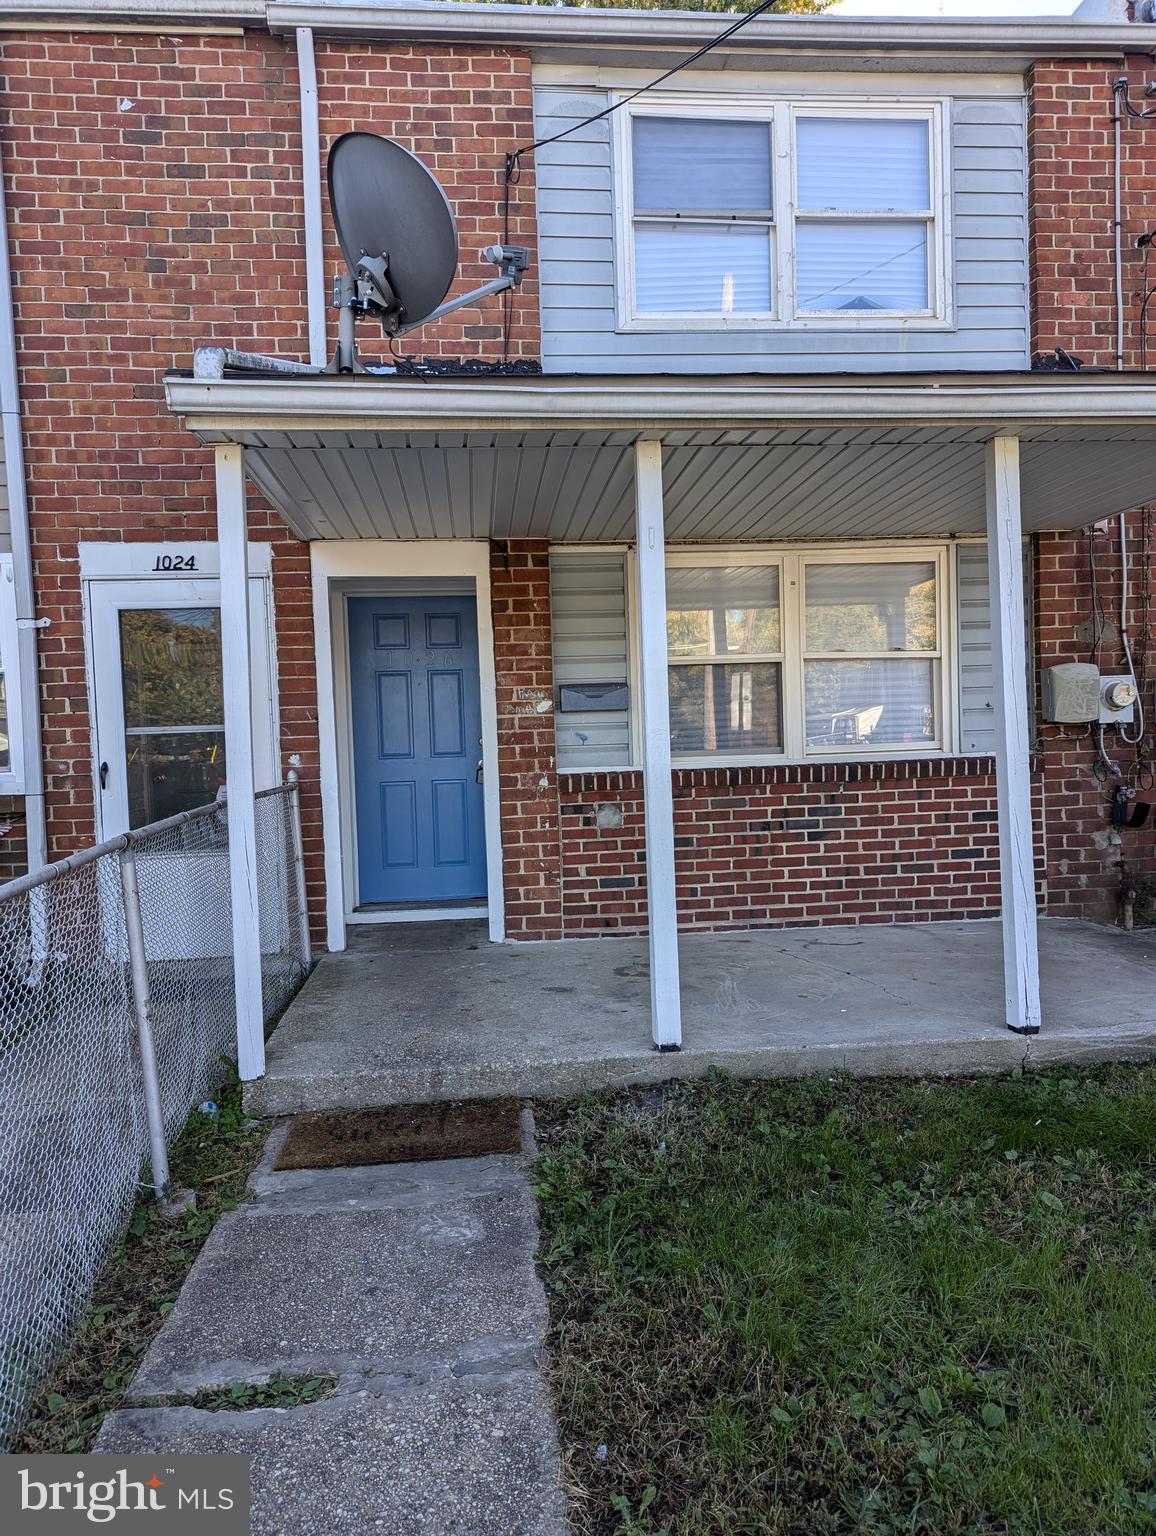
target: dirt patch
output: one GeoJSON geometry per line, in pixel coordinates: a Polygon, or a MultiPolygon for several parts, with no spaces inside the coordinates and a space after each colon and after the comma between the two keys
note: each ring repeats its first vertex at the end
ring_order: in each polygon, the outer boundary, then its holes
{"type": "Polygon", "coordinates": [[[391,1106],[370,1110],[309,1112],[295,1117],[273,1167],[278,1170],[341,1167],[515,1153],[522,1150],[518,1102],[509,1098],[452,1103],[391,1106]]]}

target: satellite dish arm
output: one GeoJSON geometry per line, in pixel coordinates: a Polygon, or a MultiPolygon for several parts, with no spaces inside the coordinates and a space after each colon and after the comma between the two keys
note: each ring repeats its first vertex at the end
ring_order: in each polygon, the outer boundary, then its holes
{"type": "Polygon", "coordinates": [[[495,294],[517,288],[530,264],[530,251],[526,246],[494,245],[485,248],[481,253],[484,259],[498,266],[501,275],[479,288],[459,297],[441,304],[418,322],[401,325],[395,334],[403,334],[462,307],[476,303],[495,294]]]}
{"type": "Polygon", "coordinates": [[[404,335],[458,309],[478,302],[497,293],[508,291],[518,286],[519,278],[512,275],[507,275],[492,280],[478,289],[442,304],[433,310],[420,321],[410,324],[404,324],[390,334],[404,335]]]}

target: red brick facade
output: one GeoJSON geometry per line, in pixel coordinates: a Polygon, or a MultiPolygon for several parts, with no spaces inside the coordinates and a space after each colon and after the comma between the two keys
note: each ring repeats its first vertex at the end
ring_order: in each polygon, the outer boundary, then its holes
{"type": "Polygon", "coordinates": [[[496,671],[502,840],[507,933],[513,939],[559,938],[561,930],[560,845],[558,826],[558,783],[555,765],[554,721],[550,706],[553,694],[548,546],[545,542],[503,541],[491,545],[491,589],[496,671]]]}
{"type": "MultiPolygon", "coordinates": [[[[1110,369],[1116,366],[1116,314],[1114,268],[1113,81],[1126,74],[1134,104],[1146,109],[1145,88],[1153,73],[1150,60],[1136,58],[1125,71],[1102,62],[1037,63],[1029,75],[1029,267],[1032,298],[1033,352],[1061,346],[1091,366],[1110,369]]],[[[1137,878],[1156,876],[1156,836],[1151,825],[1139,830],[1113,828],[1109,803],[1113,780],[1098,773],[1087,728],[1041,725],[1048,856],[1047,909],[1056,914],[1114,918],[1121,893],[1137,878]]],[[[1041,535],[1036,544],[1038,664],[1091,659],[1093,604],[1087,535],[1041,535]]],[[[1124,274],[1124,367],[1156,366],[1156,354],[1141,345],[1140,311],[1145,292],[1143,252],[1136,247],[1137,237],[1156,228],[1156,121],[1124,118],[1121,137],[1122,243],[1124,274]]],[[[1115,522],[1092,541],[1105,612],[1100,662],[1103,672],[1125,671],[1118,627],[1120,571],[1115,522]]],[[[1140,656],[1149,648],[1156,575],[1144,538],[1144,516],[1129,516],[1131,636],[1140,656]]],[[[1109,731],[1109,753],[1141,798],[1153,798],[1147,766],[1109,731]]],[[[1148,260],[1148,284],[1156,284],[1156,251],[1148,260]]],[[[1144,686],[1147,705],[1152,705],[1152,668],[1144,686]]]]}
{"type": "MultiPolygon", "coordinates": [[[[216,342],[300,357],[307,337],[297,69],[293,44],[261,34],[7,33],[0,36],[0,99],[39,614],[52,622],[40,635],[50,849],[58,857],[93,837],[93,770],[77,544],[88,540],[193,542],[215,536],[212,457],[164,407],[164,371],[188,366],[195,345],[216,342]]],[[[953,762],[680,772],[675,776],[680,908],[689,927],[990,914],[999,906],[991,762],[967,758],[953,762]]],[[[491,562],[508,934],[530,939],[638,928],[644,923],[639,776],[557,777],[551,716],[537,708],[552,693],[547,546],[495,543],[491,562]]],[[[357,127],[397,136],[434,167],[453,201],[462,236],[462,288],[492,275],[475,253],[503,227],[503,153],[533,137],[529,58],[501,49],[317,42],[322,146],[357,127]]],[[[1035,349],[1064,346],[1100,366],[1113,363],[1110,67],[1038,64],[1030,77],[1030,228],[1035,349]]],[[[1042,726],[1037,787],[1041,888],[1050,911],[1110,917],[1131,878],[1156,871],[1153,832],[1114,831],[1087,737],[1042,726]]],[[[308,551],[253,494],[250,533],[273,544],[282,763],[300,757],[308,870],[318,926],[323,904],[316,682],[308,551]]],[[[1083,535],[1039,540],[1036,609],[1041,662],[1084,656],[1092,605],[1083,535]]],[[[1129,367],[1138,365],[1139,235],[1156,215],[1156,125],[1126,124],[1124,172],[1129,367]]],[[[498,357],[507,337],[501,299],[422,331],[423,354],[498,357]]],[[[510,355],[535,358],[541,348],[533,273],[510,304],[510,355]]],[[[534,246],[532,164],[526,164],[510,204],[509,239],[534,246]]],[[[3,874],[19,864],[17,816],[4,809],[3,874]]],[[[1139,517],[1134,517],[1136,633],[1144,606],[1139,517]]],[[[1108,631],[1102,662],[1119,665],[1119,637],[1108,631]]],[[[1138,101],[1146,75],[1130,72],[1138,101]]],[[[327,226],[329,268],[339,260],[327,226]]]]}
{"type": "MultiPolygon", "coordinates": [[[[1153,75],[1151,62],[1138,60],[1126,72],[1102,62],[1039,63],[1030,71],[1028,83],[1029,243],[1034,351],[1049,351],[1059,345],[1093,367],[1116,367],[1114,258],[1113,127],[1113,81],[1126,73],[1135,105],[1148,108],[1144,88],[1153,75]]],[[[1121,163],[1125,320],[1124,367],[1142,367],[1139,316],[1143,296],[1143,253],[1135,247],[1136,238],[1156,226],[1156,121],[1124,120],[1121,163]]],[[[1149,262],[1149,282],[1156,282],[1156,254],[1149,262]]]]}
{"type": "MultiPolygon", "coordinates": [[[[987,757],[954,760],[677,770],[674,777],[677,888],[680,925],[685,929],[885,922],[987,916],[1000,909],[994,772],[987,757]]],[[[562,780],[563,922],[567,937],[645,928],[644,818],[639,774],[568,775],[562,780]]]]}
{"type": "MultiPolygon", "coordinates": [[[[40,636],[48,830],[51,855],[59,857],[93,838],[93,770],[77,544],[89,540],[184,542],[216,537],[212,457],[165,408],[162,383],[166,370],[188,367],[195,345],[212,342],[300,357],[307,337],[298,77],[293,44],[264,35],[159,37],[132,33],[25,33],[0,37],[0,101],[38,611],[52,623],[40,636]]],[[[319,42],[317,53],[323,143],[352,128],[393,134],[433,164],[453,200],[462,236],[462,285],[493,275],[476,264],[476,249],[502,224],[503,150],[533,136],[528,59],[498,49],[378,48],[319,42]]],[[[308,551],[251,492],[251,537],[273,542],[282,764],[300,757],[307,864],[319,937],[323,889],[315,669],[308,551]]],[[[504,330],[501,299],[423,330],[422,351],[440,355],[496,355],[504,330]]],[[[538,355],[537,296],[532,276],[511,302],[510,355],[538,355]]],[[[533,172],[525,171],[514,195],[509,238],[533,246],[533,172]]],[[[329,229],[331,265],[339,258],[329,229]]]]}

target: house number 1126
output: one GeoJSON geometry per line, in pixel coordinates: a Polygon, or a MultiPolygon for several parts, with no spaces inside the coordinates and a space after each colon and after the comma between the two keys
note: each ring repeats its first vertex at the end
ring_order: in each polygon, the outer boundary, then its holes
{"type": "Polygon", "coordinates": [[[195,571],[197,567],[195,555],[163,554],[156,557],[154,563],[154,571],[174,572],[185,571],[195,571]]]}

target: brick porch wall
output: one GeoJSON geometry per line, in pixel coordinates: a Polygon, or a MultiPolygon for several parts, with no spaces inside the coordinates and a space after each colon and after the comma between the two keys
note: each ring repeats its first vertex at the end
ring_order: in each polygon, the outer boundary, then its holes
{"type": "MultiPolygon", "coordinates": [[[[1156,817],[1141,829],[1118,828],[1112,825],[1109,800],[1115,780],[1097,774],[1093,742],[1087,727],[1049,724],[1041,721],[1038,728],[1043,770],[1048,856],[1048,909],[1051,914],[1109,921],[1117,918],[1122,891],[1138,880],[1156,881],[1156,817]]],[[[1092,596],[1087,535],[1039,535],[1036,564],[1039,670],[1054,663],[1090,659],[1092,638],[1092,596]]],[[[1148,714],[1147,750],[1150,754],[1153,731],[1153,667],[1144,665],[1145,652],[1152,653],[1151,614],[1156,614],[1156,568],[1144,552],[1141,512],[1128,516],[1131,551],[1130,593],[1132,642],[1148,714]]],[[[1093,534],[1100,593],[1108,615],[1099,664],[1103,673],[1126,673],[1118,629],[1120,571],[1115,519],[1108,534],[1093,534]]],[[[1107,752],[1142,800],[1156,800],[1150,777],[1153,761],[1137,748],[1126,746],[1110,728],[1105,734],[1107,752]]]]}
{"type": "MultiPolygon", "coordinates": [[[[930,761],[674,770],[676,876],[680,929],[705,929],[868,923],[974,917],[998,913],[1000,903],[994,772],[990,758],[930,761]]],[[[563,931],[567,937],[642,931],[647,919],[641,774],[565,775],[560,783],[563,856],[563,931]]],[[[1039,846],[1036,877],[1043,888],[1044,859],[1039,846]]]]}
{"type": "Polygon", "coordinates": [[[548,545],[546,541],[499,541],[491,545],[491,590],[496,670],[501,818],[507,937],[515,940],[558,938],[562,932],[558,800],[553,711],[540,712],[538,704],[553,702],[548,545]]]}

